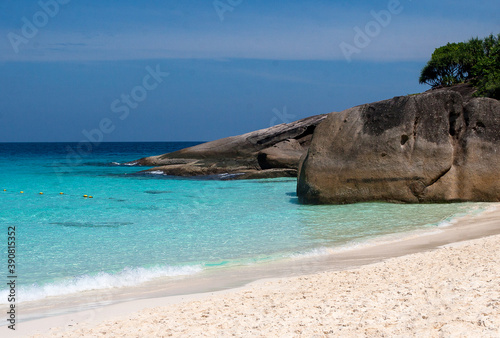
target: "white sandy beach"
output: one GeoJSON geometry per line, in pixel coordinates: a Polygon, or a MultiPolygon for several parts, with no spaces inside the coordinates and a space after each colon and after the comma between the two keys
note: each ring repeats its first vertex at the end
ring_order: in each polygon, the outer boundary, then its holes
{"type": "Polygon", "coordinates": [[[408,254],[355,268],[307,275],[254,282],[242,288],[200,295],[136,301],[104,308],[105,316],[93,316],[91,323],[80,322],[78,315],[73,314],[21,323],[19,334],[54,337],[105,336],[145,337],[166,336],[249,336],[264,337],[287,336],[404,336],[439,337],[500,337],[500,234],[500,209],[495,209],[476,216],[468,217],[439,233],[408,240],[416,253],[408,252],[407,243],[369,249],[366,254],[382,250],[402,251],[408,254]]]}

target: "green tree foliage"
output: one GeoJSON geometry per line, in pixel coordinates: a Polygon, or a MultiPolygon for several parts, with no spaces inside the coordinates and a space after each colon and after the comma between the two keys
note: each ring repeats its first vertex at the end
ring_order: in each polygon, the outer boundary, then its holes
{"type": "Polygon", "coordinates": [[[474,75],[473,84],[478,89],[477,94],[480,96],[485,96],[500,99],[500,33],[496,37],[492,35],[484,39],[483,43],[484,57],[480,58],[474,67],[474,75]]]}
{"type": "Polygon", "coordinates": [[[448,43],[447,45],[437,48],[432,54],[431,58],[421,72],[419,82],[427,84],[434,88],[444,86],[451,86],[459,83],[470,82],[477,88],[477,94],[481,96],[488,96],[500,99],[500,33],[496,36],[492,35],[482,40],[477,38],[472,39],[467,42],[457,43],[448,43]]]}

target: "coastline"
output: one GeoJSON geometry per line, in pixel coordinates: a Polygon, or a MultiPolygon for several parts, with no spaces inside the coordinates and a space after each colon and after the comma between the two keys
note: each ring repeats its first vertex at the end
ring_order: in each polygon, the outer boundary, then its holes
{"type": "MultiPolygon", "coordinates": [[[[265,296],[262,300],[268,300],[270,291],[287,284],[282,294],[292,296],[297,292],[297,284],[309,279],[322,280],[328,275],[351,274],[375,268],[380,265],[393,265],[392,270],[399,265],[398,260],[413,260],[420,256],[431,256],[452,250],[459,251],[461,247],[470,245],[477,246],[484,242],[495,242],[500,248],[500,236],[488,237],[500,234],[500,204],[492,204],[492,207],[478,214],[468,215],[459,219],[455,224],[439,228],[439,230],[389,243],[382,243],[378,245],[299,260],[290,266],[278,263],[274,266],[282,271],[270,279],[264,275],[249,284],[242,280],[234,285],[239,288],[222,287],[223,291],[210,292],[166,297],[156,297],[152,293],[151,298],[136,300],[107,306],[103,304],[98,308],[19,323],[19,329],[15,334],[24,335],[39,333],[48,334],[50,328],[58,327],[58,336],[67,330],[82,329],[88,334],[97,335],[102,327],[102,322],[113,319],[113,329],[109,328],[108,334],[118,328],[123,329],[124,322],[133,322],[135,328],[145,321],[144,313],[148,313],[147,318],[162,316],[153,312],[150,308],[165,307],[164,309],[155,309],[157,313],[173,311],[180,302],[183,309],[191,309],[193,315],[202,314],[193,309],[193,302],[198,302],[195,307],[205,304],[219,304],[223,299],[239,297],[248,292],[257,294],[253,299],[258,303],[255,297],[265,296]],[[126,319],[131,316],[135,318],[135,322],[126,319]],[[100,329],[89,331],[92,327],[100,329]],[[292,285],[293,293],[288,286],[292,285]]],[[[231,311],[238,311],[239,306],[231,306],[231,311]]],[[[299,318],[306,314],[294,313],[299,318]]],[[[189,324],[184,323],[183,327],[189,329],[189,324]]],[[[319,291],[316,301],[321,300],[319,291]]],[[[266,306],[262,305],[262,311],[267,310],[266,306]]],[[[197,329],[198,323],[190,329],[197,329]]],[[[226,317],[223,324],[228,325],[226,317]]],[[[314,293],[310,297],[315,298],[314,293]]]]}

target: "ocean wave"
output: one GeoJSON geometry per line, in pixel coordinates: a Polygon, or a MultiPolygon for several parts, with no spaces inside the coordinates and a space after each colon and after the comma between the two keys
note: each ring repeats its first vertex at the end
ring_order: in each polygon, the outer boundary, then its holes
{"type": "MultiPolygon", "coordinates": [[[[116,274],[101,272],[95,275],[84,275],[56,282],[43,285],[18,286],[18,295],[17,302],[25,302],[38,300],[53,296],[60,296],[84,291],[106,289],[133,286],[161,277],[169,277],[193,275],[202,271],[202,266],[182,266],[178,267],[172,266],[163,266],[148,268],[126,268],[116,274]]],[[[0,291],[0,304],[5,304],[9,290],[4,289],[0,291]]]]}
{"type": "Polygon", "coordinates": [[[116,162],[111,162],[111,165],[114,166],[134,166],[138,164],[138,161],[128,162],[122,163],[118,162],[114,161],[116,162]]]}
{"type": "Polygon", "coordinates": [[[353,250],[360,249],[364,247],[368,247],[377,245],[371,241],[367,238],[366,240],[361,242],[355,241],[348,243],[338,245],[340,246],[326,247],[321,247],[315,248],[308,250],[294,253],[289,256],[289,258],[296,259],[301,259],[318,257],[331,255],[353,250]]]}
{"type": "Polygon", "coordinates": [[[443,220],[437,224],[437,228],[444,228],[452,226],[459,222],[466,217],[472,216],[473,217],[480,214],[485,213],[496,210],[496,205],[490,206],[486,206],[483,204],[475,204],[477,205],[467,207],[464,211],[455,214],[443,220]]]}
{"type": "Polygon", "coordinates": [[[107,162],[91,161],[87,161],[89,162],[84,162],[80,164],[82,166],[87,167],[85,166],[100,167],[113,167],[119,165],[121,165],[117,162],[107,162]]]}
{"type": "Polygon", "coordinates": [[[218,174],[217,176],[219,179],[226,180],[238,177],[239,176],[244,175],[244,173],[221,173],[223,174],[218,174]]]}
{"type": "Polygon", "coordinates": [[[160,170],[154,170],[152,171],[143,172],[146,174],[155,175],[164,175],[164,172],[160,170]]]}
{"type": "Polygon", "coordinates": [[[290,258],[297,259],[308,258],[322,256],[328,255],[334,253],[335,251],[333,248],[321,247],[317,248],[311,249],[310,250],[301,252],[294,253],[290,255],[290,258]]]}

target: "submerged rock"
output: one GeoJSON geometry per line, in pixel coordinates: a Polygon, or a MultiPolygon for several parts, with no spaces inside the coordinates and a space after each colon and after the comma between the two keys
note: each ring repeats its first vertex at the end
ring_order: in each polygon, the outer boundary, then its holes
{"type": "Polygon", "coordinates": [[[240,179],[286,177],[296,177],[298,164],[301,157],[306,151],[309,146],[312,135],[316,127],[328,115],[324,114],[310,117],[290,123],[277,125],[269,128],[259,130],[241,135],[216,140],[162,155],[143,158],[129,163],[131,165],[156,166],[144,172],[162,172],[167,175],[184,176],[211,176],[218,175],[223,179],[240,179]]]}
{"type": "Polygon", "coordinates": [[[472,98],[469,91],[440,89],[413,96],[396,97],[392,99],[359,106],[337,113],[331,113],[315,130],[310,148],[303,158],[299,167],[297,194],[301,203],[349,203],[367,201],[416,202],[473,201],[500,201],[500,101],[487,98],[472,98]]]}

